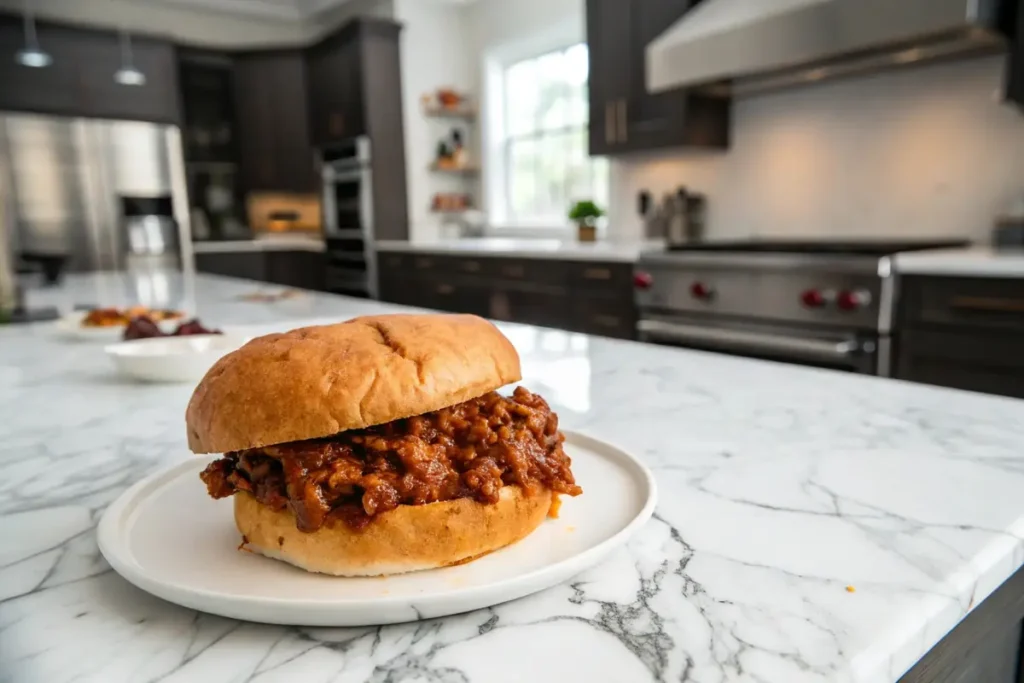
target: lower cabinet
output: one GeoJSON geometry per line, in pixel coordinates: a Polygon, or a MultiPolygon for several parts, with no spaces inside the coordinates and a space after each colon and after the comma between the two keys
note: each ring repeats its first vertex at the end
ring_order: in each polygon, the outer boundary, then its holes
{"type": "Polygon", "coordinates": [[[633,299],[631,264],[601,263],[491,257],[461,257],[431,254],[381,253],[378,258],[381,299],[390,303],[455,312],[475,314],[495,320],[522,323],[631,340],[635,335],[636,315],[633,299]]]}
{"type": "Polygon", "coordinates": [[[200,272],[254,280],[283,286],[322,291],[326,290],[326,258],[324,253],[299,250],[295,251],[264,251],[201,253],[195,255],[196,270],[200,272]]]}
{"type": "Polygon", "coordinates": [[[1024,398],[1024,298],[1024,279],[941,277],[922,277],[904,277],[896,339],[897,353],[895,371],[896,378],[942,386],[1015,397],[1024,398]]]}

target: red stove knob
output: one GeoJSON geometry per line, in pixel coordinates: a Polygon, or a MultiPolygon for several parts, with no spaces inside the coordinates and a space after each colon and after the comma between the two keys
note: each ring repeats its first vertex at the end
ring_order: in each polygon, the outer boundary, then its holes
{"type": "Polygon", "coordinates": [[[811,308],[818,308],[824,306],[826,303],[826,299],[821,291],[815,289],[811,289],[803,292],[801,296],[801,300],[804,306],[811,308]]]}
{"type": "Polygon", "coordinates": [[[710,286],[698,281],[693,283],[690,288],[691,297],[706,301],[711,299],[714,295],[714,289],[710,286]]]}
{"type": "Polygon", "coordinates": [[[645,290],[651,288],[653,284],[653,278],[648,272],[637,271],[639,272],[634,273],[633,282],[635,288],[645,290]]]}
{"type": "Polygon", "coordinates": [[[826,290],[810,289],[805,291],[801,295],[801,300],[804,306],[811,308],[821,308],[834,301],[836,298],[835,292],[831,290],[826,290]]]}
{"type": "Polygon", "coordinates": [[[838,308],[845,311],[854,311],[864,307],[871,303],[871,293],[865,290],[848,290],[840,293],[836,300],[838,308]]]}

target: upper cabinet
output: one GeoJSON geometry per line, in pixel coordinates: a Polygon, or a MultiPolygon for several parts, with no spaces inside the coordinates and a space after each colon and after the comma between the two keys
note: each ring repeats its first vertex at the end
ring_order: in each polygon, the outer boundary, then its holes
{"type": "Polygon", "coordinates": [[[590,63],[589,89],[590,107],[590,153],[610,155],[652,149],[682,146],[724,148],[729,144],[730,105],[729,100],[698,95],[684,89],[649,94],[646,87],[646,48],[649,43],[692,8],[700,0],[587,0],[587,34],[590,63]]]}
{"type": "Polygon", "coordinates": [[[235,67],[236,108],[240,140],[241,181],[245,190],[308,192],[318,191],[307,109],[306,67],[303,53],[298,50],[276,50],[241,54],[236,57],[235,67]]]}
{"type": "Polygon", "coordinates": [[[307,51],[308,74],[310,87],[309,100],[310,128],[313,142],[318,145],[325,145],[366,134],[363,90],[364,86],[362,48],[363,36],[356,23],[311,48],[307,51]]]}
{"type": "Polygon", "coordinates": [[[144,85],[135,86],[118,84],[113,75],[122,64],[118,34],[113,32],[74,28],[41,23],[37,26],[40,45],[53,57],[53,63],[44,68],[25,67],[15,62],[15,54],[25,45],[20,17],[1,16],[0,24],[0,110],[34,112],[47,114],[178,123],[181,117],[175,49],[170,42],[134,36],[132,42],[133,64],[147,77],[144,85]]]}

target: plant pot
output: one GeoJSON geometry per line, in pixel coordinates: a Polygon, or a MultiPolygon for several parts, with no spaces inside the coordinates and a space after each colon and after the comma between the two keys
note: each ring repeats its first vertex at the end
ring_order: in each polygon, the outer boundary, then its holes
{"type": "Polygon", "coordinates": [[[576,221],[577,229],[577,238],[579,242],[595,242],[597,238],[597,222],[595,218],[584,218],[576,221]]]}

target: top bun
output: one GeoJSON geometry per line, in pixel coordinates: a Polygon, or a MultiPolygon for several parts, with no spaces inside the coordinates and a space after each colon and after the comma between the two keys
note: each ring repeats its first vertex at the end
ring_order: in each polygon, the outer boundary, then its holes
{"type": "Polygon", "coordinates": [[[476,315],[388,315],[356,318],[340,324],[310,327],[257,338],[219,360],[195,389],[186,412],[189,448],[196,453],[220,453],[317,438],[438,410],[476,397],[521,379],[519,358],[512,344],[490,323],[476,315]]]}

